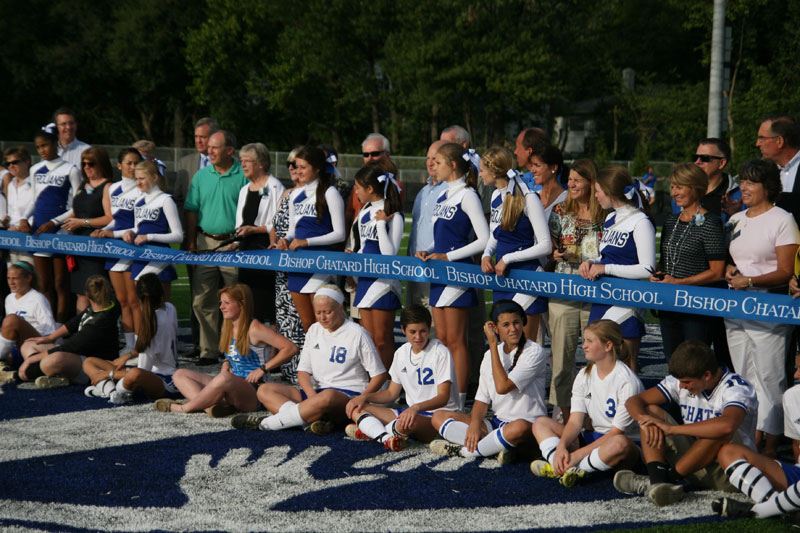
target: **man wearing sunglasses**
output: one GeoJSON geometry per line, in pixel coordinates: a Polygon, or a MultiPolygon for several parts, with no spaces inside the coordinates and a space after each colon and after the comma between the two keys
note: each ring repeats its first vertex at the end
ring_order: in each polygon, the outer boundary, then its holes
{"type": "MultiPolygon", "coordinates": [[[[371,163],[391,163],[391,159],[390,140],[380,133],[370,133],[362,142],[361,146],[364,166],[371,163]]],[[[350,228],[355,217],[360,211],[363,205],[358,199],[355,193],[351,192],[349,199],[347,202],[345,215],[347,227],[350,228]]],[[[405,205],[406,189],[404,184],[399,179],[397,175],[397,180],[401,190],[401,202],[403,206],[405,205]]],[[[394,167],[394,163],[383,166],[388,169],[394,167]]]]}
{"type": "Polygon", "coordinates": [[[706,174],[709,182],[706,194],[700,201],[702,207],[711,213],[720,216],[725,220],[729,216],[741,210],[741,192],[736,181],[724,171],[731,158],[731,150],[728,144],[724,140],[717,138],[707,138],[701,140],[695,153],[692,157],[692,161],[700,167],[706,174]]]}
{"type": "Polygon", "coordinates": [[[763,120],[758,131],[756,145],[760,150],[763,157],[773,161],[779,166],[783,191],[776,200],[776,205],[792,213],[796,221],[800,224],[800,180],[798,180],[798,168],[800,168],[800,126],[794,118],[786,115],[775,115],[763,120]]]}

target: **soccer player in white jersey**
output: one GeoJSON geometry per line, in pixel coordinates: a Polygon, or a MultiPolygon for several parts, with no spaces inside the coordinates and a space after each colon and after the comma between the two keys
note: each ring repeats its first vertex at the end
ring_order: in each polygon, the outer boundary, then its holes
{"type": "MultiPolygon", "coordinates": [[[[795,465],[757,453],[746,447],[733,444],[724,445],[717,457],[720,466],[724,468],[731,484],[756,503],[749,503],[727,498],[716,499],[712,504],[712,509],[722,516],[754,517],[761,518],[800,512],[800,385],[796,385],[784,393],[783,398],[785,435],[792,439],[795,465]]],[[[796,357],[794,379],[800,379],[800,355],[796,357]]]]}
{"type": "Polygon", "coordinates": [[[471,457],[498,456],[498,461],[502,464],[513,461],[513,449],[532,439],[531,427],[537,418],[546,415],[546,407],[544,402],[547,355],[540,345],[525,337],[523,328],[527,319],[524,309],[516,302],[502,299],[494,304],[491,314],[492,320],[485,324],[484,330],[489,346],[480,368],[479,386],[471,414],[441,410],[434,413],[432,423],[444,438],[433,441],[430,445],[432,451],[440,455],[471,457]],[[485,418],[490,404],[495,416],[490,420],[485,418]]]}
{"type": "Polygon", "coordinates": [[[639,439],[639,429],[625,407],[625,402],[631,397],[645,390],[640,380],[625,362],[631,356],[627,346],[624,342],[621,327],[611,320],[598,320],[588,325],[584,331],[583,347],[588,363],[578,374],[573,384],[570,417],[565,427],[549,417],[539,417],[534,424],[533,431],[545,459],[531,462],[531,470],[535,475],[545,477],[557,477],[562,485],[570,487],[587,473],[610,470],[616,466],[631,468],[637,463],[640,455],[638,448],[633,441],[639,439]],[[594,431],[583,431],[585,418],[588,414],[594,431]],[[583,447],[578,443],[582,437],[583,447]]]}
{"type": "Polygon", "coordinates": [[[458,390],[452,357],[448,349],[439,341],[428,337],[432,321],[430,313],[424,306],[414,304],[405,308],[401,315],[401,328],[408,341],[396,351],[389,371],[390,381],[387,389],[352,399],[346,406],[347,416],[357,423],[346,426],[346,435],[359,440],[375,440],[383,444],[387,450],[400,451],[406,447],[408,438],[412,433],[418,441],[428,443],[438,435],[431,422],[432,413],[439,409],[458,410],[458,390]],[[404,390],[408,407],[404,409],[394,409],[378,405],[394,402],[404,390]]]}
{"type": "Polygon", "coordinates": [[[629,413],[639,424],[641,432],[641,445],[649,476],[638,475],[628,470],[618,471],[614,478],[614,487],[621,492],[631,494],[646,494],[651,501],[660,506],[671,504],[683,498],[685,484],[719,490],[730,490],[730,486],[724,472],[716,462],[716,456],[722,446],[730,442],[740,443],[751,449],[755,449],[755,427],[758,404],[754,387],[738,375],[718,366],[714,352],[700,340],[686,340],[674,352],[669,364],[670,375],[666,377],[656,386],[630,398],[626,403],[629,413]],[[678,424],[659,406],[667,401],[679,404],[683,424],[678,424]]]}
{"type": "Polygon", "coordinates": [[[238,415],[232,418],[232,426],[238,429],[275,430],[308,426],[313,433],[324,434],[331,432],[337,423],[343,423],[347,420],[345,406],[352,398],[378,391],[388,377],[374,344],[366,330],[346,317],[343,307],[344,296],[339,288],[330,284],[324,284],[315,293],[312,303],[316,320],[308,330],[297,368],[300,388],[276,383],[265,383],[258,388],[258,400],[274,415],[267,417],[248,415],[238,415]]]}

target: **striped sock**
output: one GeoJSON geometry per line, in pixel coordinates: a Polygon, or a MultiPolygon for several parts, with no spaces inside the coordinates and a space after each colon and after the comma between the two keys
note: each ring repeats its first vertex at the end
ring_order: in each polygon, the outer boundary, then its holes
{"type": "Polygon", "coordinates": [[[725,472],[729,479],[730,483],[734,486],[741,492],[757,503],[765,502],[770,498],[775,491],[772,485],[768,479],[759,469],[743,460],[738,460],[729,465],[725,472]]]}
{"type": "Polygon", "coordinates": [[[396,428],[397,420],[398,419],[394,419],[385,426],[385,430],[388,434],[405,438],[409,438],[409,435],[401,432],[396,428]]]}
{"type": "Polygon", "coordinates": [[[384,426],[379,419],[368,413],[364,413],[359,418],[357,422],[358,427],[361,431],[363,433],[372,439],[376,439],[385,433],[384,426]]]}
{"type": "Polygon", "coordinates": [[[469,426],[465,423],[457,421],[453,418],[450,418],[445,421],[440,428],[439,432],[443,438],[451,442],[463,445],[466,435],[469,426]]]}
{"type": "Polygon", "coordinates": [[[549,437],[551,438],[544,439],[539,445],[540,450],[544,459],[552,465],[552,461],[556,448],[560,441],[560,437],[549,437]]]}
{"type": "Polygon", "coordinates": [[[763,518],[796,512],[800,509],[800,482],[793,484],[782,492],[776,493],[766,501],[753,506],[752,510],[758,518],[763,518]]]}
{"type": "Polygon", "coordinates": [[[599,448],[595,448],[590,454],[582,459],[577,468],[588,473],[590,472],[607,471],[613,468],[602,461],[599,456],[599,448]]]}
{"type": "Polygon", "coordinates": [[[507,442],[502,434],[502,428],[498,428],[479,441],[475,451],[471,453],[464,448],[460,451],[463,457],[472,457],[481,456],[485,457],[494,456],[504,449],[514,448],[514,446],[507,442]]]}

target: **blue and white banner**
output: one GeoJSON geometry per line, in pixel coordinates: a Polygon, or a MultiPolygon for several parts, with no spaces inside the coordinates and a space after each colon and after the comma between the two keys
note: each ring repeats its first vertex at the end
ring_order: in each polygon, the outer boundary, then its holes
{"type": "Polygon", "coordinates": [[[289,272],[311,272],[353,276],[363,276],[467,286],[486,289],[529,293],[549,297],[633,307],[783,323],[800,324],[800,299],[796,300],[787,295],[686,286],[606,277],[594,282],[576,276],[542,272],[514,271],[507,277],[483,273],[479,266],[437,261],[424,262],[414,257],[349,254],[335,252],[301,251],[288,252],[275,250],[195,253],[154,246],[135,246],[116,239],[96,239],[78,236],[55,234],[32,235],[16,232],[0,232],[0,248],[126,259],[177,264],[238,267],[289,272]]]}

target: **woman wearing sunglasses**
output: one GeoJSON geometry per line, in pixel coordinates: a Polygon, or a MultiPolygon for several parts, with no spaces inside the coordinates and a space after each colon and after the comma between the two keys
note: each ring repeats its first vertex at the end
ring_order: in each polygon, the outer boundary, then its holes
{"type": "MultiPolygon", "coordinates": [[[[72,208],[51,221],[74,235],[89,235],[96,229],[104,227],[112,221],[111,202],[109,190],[113,173],[108,153],[103,147],[90,147],[81,154],[81,168],[83,180],[73,200],[72,208]]],[[[86,281],[93,275],[105,276],[105,258],[82,256],[72,256],[72,260],[68,258],[71,292],[77,295],[76,309],[79,314],[89,306],[89,300],[85,293],[86,281]]]]}
{"type": "MultiPolygon", "coordinates": [[[[4,154],[5,158],[5,163],[12,177],[7,184],[4,192],[8,202],[7,218],[3,221],[9,231],[21,231],[27,233],[31,233],[30,221],[33,211],[34,187],[30,178],[31,158],[29,152],[22,146],[7,148],[4,154]]],[[[25,260],[33,263],[31,253],[15,250],[9,250],[8,267],[16,261],[25,260]]]]}

